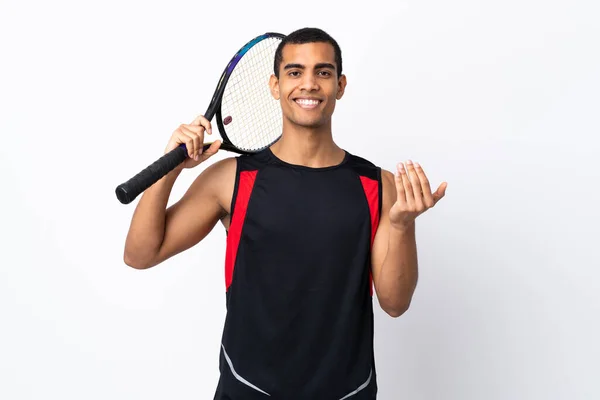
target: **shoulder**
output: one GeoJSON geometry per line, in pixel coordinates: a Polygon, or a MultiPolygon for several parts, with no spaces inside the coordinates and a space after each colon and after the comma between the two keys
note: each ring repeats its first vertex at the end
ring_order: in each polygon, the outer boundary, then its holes
{"type": "Polygon", "coordinates": [[[395,185],[395,177],[393,173],[387,170],[383,169],[381,169],[382,184],[385,190],[385,188],[390,186],[390,184],[393,188],[395,185]]]}
{"type": "Polygon", "coordinates": [[[198,176],[195,181],[207,181],[204,183],[212,182],[213,181],[217,182],[223,179],[230,177],[234,178],[236,173],[237,165],[237,157],[229,157],[213,163],[205,168],[198,176]]]}
{"type": "Polygon", "coordinates": [[[217,182],[230,181],[228,180],[235,181],[236,175],[240,172],[251,170],[259,169],[270,162],[267,154],[263,151],[256,153],[243,155],[239,155],[223,159],[216,162],[207,167],[197,179],[209,179],[217,182]]]}
{"type": "Polygon", "coordinates": [[[397,193],[395,183],[395,177],[393,173],[387,170],[381,169],[382,194],[382,199],[383,197],[382,206],[384,209],[388,209],[396,200],[397,193]]]}
{"type": "Polygon", "coordinates": [[[347,162],[347,166],[351,168],[357,175],[363,178],[367,178],[371,180],[380,181],[380,168],[370,161],[365,158],[347,152],[348,156],[347,162]]]}
{"type": "Polygon", "coordinates": [[[268,160],[265,156],[264,151],[252,154],[244,155],[239,155],[222,159],[210,165],[197,177],[192,185],[199,196],[210,196],[217,201],[225,214],[231,214],[231,205],[235,190],[238,178],[242,172],[260,169],[266,164],[268,160]]]}
{"type": "Polygon", "coordinates": [[[235,183],[237,164],[237,157],[229,157],[215,162],[209,165],[195,178],[186,195],[197,201],[212,201],[217,203],[222,210],[228,211],[228,205],[227,198],[231,196],[235,183]]]}
{"type": "MultiPolygon", "coordinates": [[[[361,176],[382,182],[383,185],[388,178],[389,171],[384,170],[373,162],[363,157],[349,153],[349,164],[356,172],[360,176],[361,176]]],[[[393,174],[392,177],[393,180],[393,174]]]]}
{"type": "Polygon", "coordinates": [[[239,171],[258,170],[268,165],[277,163],[268,148],[267,148],[258,152],[249,154],[241,155],[237,157],[238,167],[239,171]]]}
{"type": "Polygon", "coordinates": [[[382,168],[366,158],[349,153],[350,155],[349,159],[350,163],[354,169],[359,175],[378,180],[381,184],[381,189],[383,201],[382,204],[384,208],[395,201],[396,192],[395,187],[395,177],[393,173],[387,170],[382,168]]]}
{"type": "Polygon", "coordinates": [[[347,152],[349,157],[349,162],[352,166],[360,168],[368,168],[375,169],[379,168],[379,167],[369,160],[360,156],[347,152]]]}

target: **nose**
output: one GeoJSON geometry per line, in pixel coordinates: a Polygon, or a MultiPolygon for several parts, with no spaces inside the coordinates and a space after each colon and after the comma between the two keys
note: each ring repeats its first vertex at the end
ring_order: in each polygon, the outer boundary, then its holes
{"type": "Polygon", "coordinates": [[[319,88],[316,77],[311,73],[307,73],[303,75],[302,80],[300,87],[301,90],[310,91],[314,91],[319,89],[319,88]]]}

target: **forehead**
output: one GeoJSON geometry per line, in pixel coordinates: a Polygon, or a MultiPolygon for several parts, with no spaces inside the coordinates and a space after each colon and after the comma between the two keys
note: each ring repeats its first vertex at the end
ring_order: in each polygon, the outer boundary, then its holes
{"type": "Polygon", "coordinates": [[[330,63],[335,65],[335,52],[333,46],[328,43],[316,42],[318,43],[288,44],[283,47],[282,54],[282,60],[281,67],[283,67],[289,63],[297,63],[309,66],[319,63],[330,63]]]}

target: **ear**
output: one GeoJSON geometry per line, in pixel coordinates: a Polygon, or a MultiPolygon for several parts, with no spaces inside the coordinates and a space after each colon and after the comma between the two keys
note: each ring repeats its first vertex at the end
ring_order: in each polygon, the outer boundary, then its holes
{"type": "Polygon", "coordinates": [[[277,77],[273,74],[272,74],[269,81],[269,85],[271,93],[274,98],[274,99],[278,100],[280,99],[279,86],[279,82],[277,77]]]}
{"type": "Polygon", "coordinates": [[[337,101],[338,100],[340,100],[344,94],[347,83],[346,76],[342,74],[338,80],[338,88],[336,96],[337,101]]]}

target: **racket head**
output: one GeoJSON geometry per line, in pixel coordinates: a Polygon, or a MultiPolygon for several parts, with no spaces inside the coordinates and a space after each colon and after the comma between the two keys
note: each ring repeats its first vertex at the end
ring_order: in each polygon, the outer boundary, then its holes
{"type": "Polygon", "coordinates": [[[257,153],[275,143],[281,136],[282,130],[282,116],[280,103],[271,94],[269,86],[269,80],[272,75],[276,49],[285,35],[278,33],[268,32],[247,42],[232,58],[223,72],[205,116],[209,121],[214,116],[220,133],[223,139],[221,149],[243,154],[257,153]]]}

